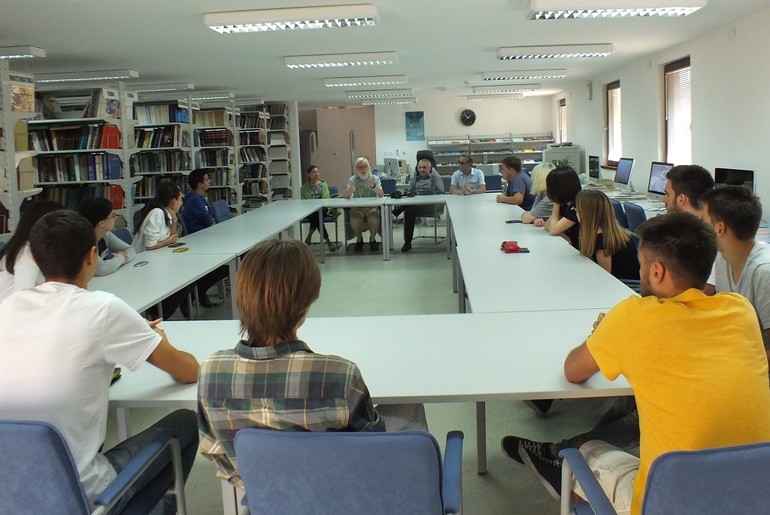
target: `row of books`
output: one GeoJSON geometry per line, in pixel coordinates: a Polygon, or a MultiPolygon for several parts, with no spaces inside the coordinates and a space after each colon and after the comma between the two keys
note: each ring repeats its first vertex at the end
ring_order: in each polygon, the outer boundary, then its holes
{"type": "Polygon", "coordinates": [[[180,123],[189,123],[189,113],[188,108],[180,107],[176,104],[162,104],[140,105],[134,104],[134,117],[137,124],[142,125],[180,123]]]}
{"type": "Polygon", "coordinates": [[[242,194],[244,197],[263,196],[267,195],[268,189],[268,185],[266,181],[261,181],[257,182],[251,182],[243,184],[242,194]]]}
{"type": "Polygon", "coordinates": [[[249,179],[263,179],[268,177],[268,171],[267,166],[263,163],[255,163],[251,164],[244,165],[240,170],[240,177],[242,181],[249,179]]]}
{"type": "Polygon", "coordinates": [[[37,170],[37,179],[39,183],[81,181],[117,180],[121,178],[122,163],[119,156],[106,153],[90,153],[86,154],[46,156],[42,155],[34,157],[35,166],[37,170]]]}
{"type": "Polygon", "coordinates": [[[146,128],[136,128],[134,132],[136,144],[136,148],[151,148],[174,147],[189,147],[190,143],[188,130],[180,125],[168,125],[170,126],[146,128]]]}
{"type": "Polygon", "coordinates": [[[284,118],[270,118],[270,130],[277,130],[284,131],[288,130],[288,121],[284,118]]]}
{"type": "Polygon", "coordinates": [[[198,129],[195,133],[196,145],[201,147],[218,146],[233,146],[233,135],[231,131],[227,129],[198,129]]]}
{"type": "Polygon", "coordinates": [[[284,103],[275,103],[273,104],[267,104],[266,108],[268,113],[272,116],[287,116],[288,112],[288,104],[284,103]]]}
{"type": "Polygon", "coordinates": [[[238,127],[251,129],[256,128],[267,129],[270,117],[264,112],[262,113],[241,113],[238,118],[238,127]]]}
{"type": "Polygon", "coordinates": [[[178,150],[172,150],[170,151],[152,151],[133,155],[130,161],[130,168],[132,176],[148,173],[177,172],[180,171],[189,171],[191,162],[189,152],[178,150]]]}
{"type": "Polygon", "coordinates": [[[93,123],[84,125],[48,126],[37,128],[30,127],[29,134],[29,144],[32,149],[40,152],[53,151],[99,149],[120,148],[120,131],[116,125],[99,123],[93,123]]]}
{"type": "Polygon", "coordinates": [[[211,181],[211,186],[226,186],[231,183],[233,171],[229,169],[218,169],[214,170],[210,170],[207,172],[209,177],[211,181]]]}
{"type": "Polygon", "coordinates": [[[201,110],[193,112],[193,118],[195,126],[208,127],[216,127],[229,126],[231,114],[223,109],[219,109],[215,110],[201,110]]]}
{"type": "Polygon", "coordinates": [[[98,184],[87,185],[45,188],[37,198],[59,202],[68,209],[77,210],[83,201],[89,198],[106,198],[112,201],[114,209],[121,209],[125,207],[125,195],[120,185],[98,184]]]}
{"type": "Polygon", "coordinates": [[[88,90],[70,90],[59,92],[55,94],[47,93],[37,93],[35,100],[35,110],[38,114],[38,119],[98,118],[108,120],[119,119],[121,115],[120,99],[118,90],[113,88],[96,88],[88,90]]]}
{"type": "Polygon", "coordinates": [[[263,162],[266,158],[266,154],[264,148],[260,147],[240,147],[239,152],[240,158],[242,163],[250,163],[263,162]]]}
{"type": "Polygon", "coordinates": [[[199,152],[198,157],[199,166],[205,167],[218,166],[229,166],[232,162],[228,149],[204,149],[199,152]]]}
{"type": "Polygon", "coordinates": [[[158,185],[162,182],[174,182],[184,191],[189,190],[186,178],[179,175],[174,176],[146,176],[132,187],[132,196],[136,199],[143,199],[154,198],[156,194],[158,185]]]}
{"type": "Polygon", "coordinates": [[[264,145],[266,141],[266,131],[262,130],[257,131],[243,132],[239,132],[239,140],[241,145],[264,145]]]}

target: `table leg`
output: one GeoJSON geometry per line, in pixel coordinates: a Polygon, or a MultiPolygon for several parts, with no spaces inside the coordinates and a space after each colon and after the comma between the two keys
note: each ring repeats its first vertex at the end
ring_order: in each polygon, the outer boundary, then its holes
{"type": "Polygon", "coordinates": [[[454,260],[457,267],[457,272],[456,277],[458,298],[459,308],[459,313],[467,313],[466,296],[465,287],[463,277],[462,278],[461,266],[458,262],[458,260],[454,260]]]}
{"type": "Polygon", "coordinates": [[[476,409],[477,433],[477,470],[478,474],[487,474],[486,432],[485,402],[476,402],[476,409]]]}
{"type": "Polygon", "coordinates": [[[390,237],[388,229],[389,220],[386,218],[390,216],[390,206],[382,204],[380,209],[381,211],[381,221],[383,236],[382,234],[383,258],[386,261],[390,260],[390,237]]]}
{"type": "Polygon", "coordinates": [[[238,515],[238,500],[237,489],[225,480],[221,480],[222,499],[223,509],[223,515],[238,515]]]}
{"type": "Polygon", "coordinates": [[[126,440],[129,436],[128,421],[128,408],[116,408],[117,421],[118,437],[121,442],[126,440]]]}
{"type": "Polygon", "coordinates": [[[319,234],[321,254],[320,262],[323,264],[325,263],[325,242],[323,236],[325,228],[323,220],[323,208],[319,208],[317,212],[319,223],[320,232],[319,234]]]}
{"type": "Polygon", "coordinates": [[[445,204],[445,211],[447,218],[447,259],[451,259],[452,250],[453,242],[452,233],[451,218],[445,204]]]}
{"type": "Polygon", "coordinates": [[[233,320],[239,320],[239,312],[236,304],[235,295],[236,275],[237,265],[240,258],[236,256],[235,258],[229,261],[228,265],[229,277],[231,292],[231,311],[233,320]]]}

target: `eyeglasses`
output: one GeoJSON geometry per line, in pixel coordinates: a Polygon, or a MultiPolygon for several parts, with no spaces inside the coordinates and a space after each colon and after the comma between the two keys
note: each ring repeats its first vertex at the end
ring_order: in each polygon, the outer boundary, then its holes
{"type": "Polygon", "coordinates": [[[463,165],[470,164],[468,161],[458,161],[459,165],[463,165]]]}

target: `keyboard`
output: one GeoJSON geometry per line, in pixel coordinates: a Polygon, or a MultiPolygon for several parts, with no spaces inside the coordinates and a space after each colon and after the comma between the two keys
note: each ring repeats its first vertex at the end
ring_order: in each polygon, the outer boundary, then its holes
{"type": "Polygon", "coordinates": [[[613,196],[613,198],[618,199],[635,199],[640,200],[647,199],[646,193],[624,192],[616,192],[613,196]]]}

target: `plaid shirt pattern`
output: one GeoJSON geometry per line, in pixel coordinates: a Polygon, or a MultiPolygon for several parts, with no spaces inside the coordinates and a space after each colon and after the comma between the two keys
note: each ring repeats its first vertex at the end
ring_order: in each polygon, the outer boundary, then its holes
{"type": "Polygon", "coordinates": [[[241,486],[234,449],[234,438],[239,429],[246,427],[281,430],[306,431],[384,431],[384,424],[373,406],[370,395],[359,370],[355,364],[338,356],[314,354],[303,341],[284,342],[272,347],[251,347],[240,341],[233,350],[222,350],[207,358],[201,365],[198,384],[198,415],[201,453],[217,466],[219,477],[241,486]]]}

